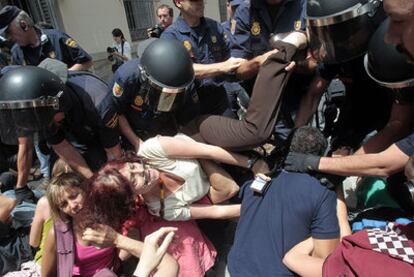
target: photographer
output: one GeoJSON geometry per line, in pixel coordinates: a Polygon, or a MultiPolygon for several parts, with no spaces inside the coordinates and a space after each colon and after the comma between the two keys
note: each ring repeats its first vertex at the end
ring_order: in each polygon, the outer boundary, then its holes
{"type": "Polygon", "coordinates": [[[130,60],[131,58],[131,49],[130,45],[126,40],[122,32],[119,28],[112,29],[112,33],[114,42],[112,46],[107,48],[108,58],[108,60],[112,61],[112,72],[114,72],[126,61],[130,60]]]}
{"type": "Polygon", "coordinates": [[[159,38],[161,34],[166,28],[172,24],[173,20],[173,10],[170,6],[163,4],[157,8],[156,15],[160,22],[151,28],[147,29],[147,34],[149,38],[153,37],[155,38],[159,38]]]}

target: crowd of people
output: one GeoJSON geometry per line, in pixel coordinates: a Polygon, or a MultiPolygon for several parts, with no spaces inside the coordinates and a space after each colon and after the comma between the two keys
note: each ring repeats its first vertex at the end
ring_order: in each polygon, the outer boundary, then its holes
{"type": "Polygon", "coordinates": [[[171,6],[161,5],[155,10],[160,23],[147,30],[150,39],[138,44],[138,58],[132,58],[131,47],[119,28],[112,29],[114,44],[107,50],[114,74],[108,85],[89,70],[93,63],[91,56],[70,36],[49,26],[36,24],[28,14],[16,6],[6,5],[0,11],[0,34],[11,49],[0,68],[0,276],[192,276],[414,276],[414,142],[412,121],[414,110],[414,0],[227,0],[228,21],[221,23],[204,16],[204,0],[172,0],[180,13],[174,21],[171,6]],[[357,176],[358,205],[351,205],[343,188],[348,176],[357,176]],[[40,165],[44,183],[36,188],[28,185],[35,156],[40,165]],[[231,237],[229,250],[216,241],[216,237],[231,237]],[[221,222],[238,225],[230,235],[221,222]],[[216,266],[224,260],[225,269],[216,266]]]}

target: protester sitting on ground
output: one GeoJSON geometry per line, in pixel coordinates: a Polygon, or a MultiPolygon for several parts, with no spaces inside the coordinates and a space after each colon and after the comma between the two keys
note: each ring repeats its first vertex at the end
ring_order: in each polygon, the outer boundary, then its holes
{"type": "MultiPolygon", "coordinates": [[[[252,183],[248,182],[241,188],[240,195],[242,199],[241,213],[236,232],[234,243],[228,257],[228,268],[231,276],[294,276],[282,262],[284,254],[291,248],[298,243],[309,237],[314,240],[314,255],[324,258],[332,252],[339,240],[339,229],[336,211],[336,196],[334,191],[321,184],[319,180],[307,174],[290,173],[284,170],[277,170],[272,179],[261,176],[267,184],[261,193],[251,188],[252,183]]],[[[294,132],[289,151],[323,154],[327,145],[327,141],[318,129],[306,126],[298,129],[294,132]]],[[[259,181],[255,180],[255,185],[259,181]]]]}
{"type": "MultiPolygon", "coordinates": [[[[138,194],[143,194],[144,200],[150,213],[155,216],[150,216],[142,206],[137,212],[136,222],[142,237],[164,226],[177,226],[177,238],[167,251],[176,258],[180,266],[179,276],[204,276],[207,270],[213,266],[216,252],[212,244],[199,229],[193,218],[222,218],[235,217],[239,215],[239,205],[211,205],[206,196],[208,193],[212,203],[219,203],[229,198],[237,192],[238,187],[228,175],[213,163],[204,159],[212,159],[220,162],[252,168],[255,172],[266,171],[265,163],[260,160],[256,163],[246,157],[237,154],[233,154],[218,147],[196,142],[181,134],[174,137],[157,137],[147,140],[140,146],[139,155],[147,159],[148,165],[141,163],[142,159],[135,156],[116,161],[110,162],[100,170],[100,174],[112,174],[120,171],[132,184],[134,191],[138,194]],[[160,177],[162,178],[164,184],[160,189],[160,177]],[[205,204],[194,204],[201,199],[205,204]],[[165,220],[186,220],[178,222],[165,220]],[[203,159],[198,162],[194,158],[203,159]]],[[[118,247],[122,240],[118,239],[122,235],[111,236],[112,230],[106,228],[91,230],[84,232],[84,239],[93,242],[98,243],[108,236],[113,238],[112,243],[118,247]]]]}
{"type": "Polygon", "coordinates": [[[131,215],[134,198],[129,186],[125,185],[122,179],[113,177],[117,185],[114,187],[107,179],[103,179],[99,176],[94,176],[90,182],[96,181],[99,187],[86,184],[81,176],[75,173],[63,173],[50,181],[47,191],[47,196],[53,217],[54,227],[48,233],[44,249],[41,270],[43,276],[98,276],[103,273],[109,274],[110,270],[117,270],[118,257],[126,257],[126,253],[122,251],[118,252],[114,247],[99,249],[88,245],[82,238],[82,233],[87,227],[97,223],[106,223],[119,230],[123,222],[131,215]],[[108,191],[111,195],[109,202],[108,191]]]}
{"type": "MultiPolygon", "coordinates": [[[[4,276],[6,277],[33,277],[40,276],[40,267],[42,260],[43,251],[46,240],[47,235],[49,231],[53,225],[53,221],[51,217],[50,207],[46,196],[42,196],[37,203],[36,208],[30,230],[29,243],[32,248],[37,250],[33,260],[23,263],[20,268],[20,271],[10,272],[4,276]]],[[[55,162],[52,172],[52,176],[55,177],[59,175],[64,173],[73,172],[67,163],[60,159],[55,162]]]]}
{"type": "Polygon", "coordinates": [[[250,169],[257,173],[267,171],[267,166],[265,162],[256,158],[252,160],[245,156],[229,152],[219,147],[197,142],[184,135],[178,135],[174,137],[159,136],[148,140],[142,144],[138,153],[141,158],[112,161],[102,168],[101,172],[109,169],[115,169],[125,176],[131,183],[135,192],[142,195],[150,213],[167,220],[184,220],[206,218],[213,218],[220,219],[236,217],[239,215],[239,205],[213,205],[229,199],[237,193],[239,187],[226,172],[211,160],[250,169]],[[212,204],[198,204],[194,203],[208,195],[212,204]]]}

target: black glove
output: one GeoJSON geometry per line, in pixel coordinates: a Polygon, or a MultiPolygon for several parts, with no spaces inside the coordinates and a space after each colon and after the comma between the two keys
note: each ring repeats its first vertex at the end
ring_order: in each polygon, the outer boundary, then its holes
{"type": "Polygon", "coordinates": [[[322,157],[313,155],[309,154],[306,154],[294,152],[290,152],[287,156],[284,163],[284,169],[289,171],[300,172],[308,172],[317,171],[319,167],[320,158],[322,157]]]}

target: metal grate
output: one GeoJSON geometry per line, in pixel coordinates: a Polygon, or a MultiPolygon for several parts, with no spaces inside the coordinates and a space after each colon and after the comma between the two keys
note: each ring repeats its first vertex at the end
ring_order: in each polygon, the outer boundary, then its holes
{"type": "Polygon", "coordinates": [[[147,38],[147,34],[146,30],[152,26],[156,24],[153,1],[151,0],[124,0],[124,5],[127,18],[127,21],[131,36],[132,40],[136,40],[143,39],[147,38]]]}

